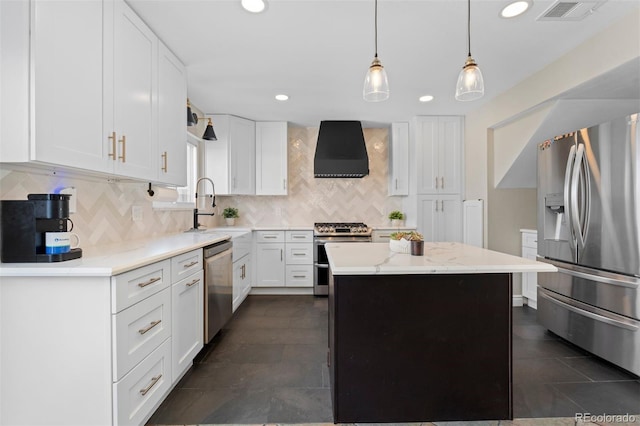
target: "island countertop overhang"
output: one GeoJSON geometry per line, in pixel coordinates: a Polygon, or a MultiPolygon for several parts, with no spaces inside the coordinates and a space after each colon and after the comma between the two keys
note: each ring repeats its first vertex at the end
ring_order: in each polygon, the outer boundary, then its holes
{"type": "Polygon", "coordinates": [[[425,242],[424,256],[415,256],[390,251],[388,243],[327,243],[325,247],[332,275],[374,275],[419,274],[476,274],[499,273],[544,272],[557,272],[556,268],[552,265],[486,249],[454,242],[425,242]]]}

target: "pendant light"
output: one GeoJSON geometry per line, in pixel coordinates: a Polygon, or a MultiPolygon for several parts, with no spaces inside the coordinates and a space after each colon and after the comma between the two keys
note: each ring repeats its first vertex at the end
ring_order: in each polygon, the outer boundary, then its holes
{"type": "Polygon", "coordinates": [[[363,96],[364,100],[372,102],[384,101],[389,98],[389,86],[386,72],[379,59],[378,60],[377,43],[378,39],[377,30],[377,0],[375,0],[375,22],[374,26],[375,32],[375,55],[366,75],[363,90],[363,96]]]}
{"type": "Polygon", "coordinates": [[[455,99],[459,101],[471,101],[479,99],[484,95],[484,86],[483,77],[481,71],[474,60],[471,55],[470,40],[470,0],[468,0],[468,57],[458,78],[456,88],[455,99]]]}

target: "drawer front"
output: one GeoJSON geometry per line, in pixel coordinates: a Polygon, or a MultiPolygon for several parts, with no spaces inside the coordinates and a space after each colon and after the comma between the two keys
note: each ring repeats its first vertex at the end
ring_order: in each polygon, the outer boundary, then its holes
{"type": "Polygon", "coordinates": [[[305,243],[303,242],[312,243],[313,241],[313,231],[309,230],[310,231],[285,231],[285,239],[287,243],[305,243]]]}
{"type": "Polygon", "coordinates": [[[313,244],[303,243],[287,243],[285,248],[286,250],[286,264],[307,264],[309,265],[313,263],[313,244]]]}
{"type": "Polygon", "coordinates": [[[267,243],[280,242],[284,242],[285,235],[285,231],[256,231],[256,241],[259,243],[267,243]]]}
{"type": "Polygon", "coordinates": [[[522,233],[522,244],[524,247],[528,247],[532,248],[537,249],[537,233],[522,233]]]}
{"type": "Polygon", "coordinates": [[[171,385],[171,339],[167,339],[155,350],[121,380],[113,384],[114,417],[116,425],[140,425],[145,423],[151,415],[155,407],[169,390],[171,385]]]}
{"type": "Polygon", "coordinates": [[[203,253],[202,249],[197,249],[171,258],[171,278],[173,284],[203,269],[203,253]]]}
{"type": "Polygon", "coordinates": [[[171,292],[168,288],[113,316],[115,335],[113,339],[113,357],[114,361],[113,376],[113,382],[121,378],[137,364],[159,346],[159,344],[171,335],[171,292]]]}
{"type": "Polygon", "coordinates": [[[389,229],[379,229],[373,230],[372,235],[372,242],[388,242],[392,233],[399,232],[408,232],[415,231],[417,228],[391,228],[389,229]]]}
{"type": "Polygon", "coordinates": [[[112,313],[117,313],[154,294],[164,289],[169,287],[171,278],[170,273],[170,262],[168,259],[163,261],[155,263],[121,274],[112,277],[112,313]]]}
{"type": "Polygon", "coordinates": [[[286,279],[285,284],[288,287],[313,287],[313,265],[286,265],[286,279]]]}

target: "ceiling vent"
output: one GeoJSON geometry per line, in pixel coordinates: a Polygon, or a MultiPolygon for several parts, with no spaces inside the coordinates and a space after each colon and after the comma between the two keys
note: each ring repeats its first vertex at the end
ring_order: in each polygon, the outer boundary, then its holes
{"type": "Polygon", "coordinates": [[[563,1],[559,0],[554,3],[536,19],[539,21],[578,21],[583,19],[591,14],[606,2],[606,0],[602,1],[563,1]]]}

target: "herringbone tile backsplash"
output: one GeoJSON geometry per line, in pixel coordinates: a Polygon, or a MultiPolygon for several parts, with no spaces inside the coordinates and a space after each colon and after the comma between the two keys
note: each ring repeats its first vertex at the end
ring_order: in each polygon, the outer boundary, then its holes
{"type": "MultiPolygon", "coordinates": [[[[207,226],[225,225],[220,214],[225,207],[232,206],[239,208],[240,217],[236,222],[236,226],[312,226],[313,222],[330,221],[363,221],[374,226],[383,226],[388,224],[386,217],[389,211],[401,208],[401,197],[387,197],[388,147],[388,133],[386,129],[364,129],[370,164],[370,175],[360,179],[313,179],[313,161],[318,129],[289,127],[288,172],[289,194],[285,196],[232,196],[218,197],[217,215],[212,218],[200,216],[200,222],[207,226]]],[[[146,198],[146,183],[108,182],[104,180],[75,178],[2,169],[0,173],[0,199],[25,199],[29,193],[51,193],[68,186],[76,187],[78,197],[78,211],[71,217],[74,223],[74,231],[79,234],[83,248],[135,240],[181,232],[192,226],[192,211],[153,210],[151,201],[146,198]],[[131,212],[133,206],[142,207],[143,221],[134,223],[131,212]]]]}

